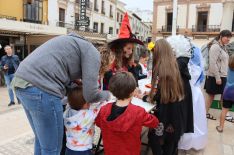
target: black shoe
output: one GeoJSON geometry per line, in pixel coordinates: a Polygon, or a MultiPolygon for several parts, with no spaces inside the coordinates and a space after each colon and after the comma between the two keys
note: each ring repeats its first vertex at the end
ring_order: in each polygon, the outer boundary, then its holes
{"type": "Polygon", "coordinates": [[[17,98],[18,104],[21,104],[20,100],[17,98]]]}
{"type": "Polygon", "coordinates": [[[11,102],[7,105],[10,106],[15,105],[15,102],[11,102]]]}

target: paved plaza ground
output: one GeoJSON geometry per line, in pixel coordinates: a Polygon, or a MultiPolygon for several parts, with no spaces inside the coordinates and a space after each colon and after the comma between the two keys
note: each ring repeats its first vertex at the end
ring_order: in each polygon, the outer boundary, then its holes
{"type": "MultiPolygon", "coordinates": [[[[7,105],[9,101],[6,88],[0,87],[0,131],[1,129],[0,136],[0,155],[33,155],[33,143],[34,139],[32,131],[28,123],[23,109],[21,105],[17,105],[9,107],[7,105]]],[[[215,128],[219,121],[214,121],[208,120],[208,145],[204,150],[198,151],[191,150],[186,152],[180,151],[180,155],[234,155],[234,124],[232,123],[226,122],[225,126],[224,133],[218,133],[215,128]]],[[[143,145],[142,150],[142,155],[151,155],[151,150],[146,154],[146,149],[143,145]]],[[[214,114],[218,118],[220,111],[211,109],[211,113],[214,114]]]]}

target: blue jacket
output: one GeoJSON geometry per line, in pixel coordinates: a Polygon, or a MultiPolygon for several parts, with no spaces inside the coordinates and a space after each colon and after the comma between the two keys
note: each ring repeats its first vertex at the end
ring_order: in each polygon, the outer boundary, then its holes
{"type": "Polygon", "coordinates": [[[223,98],[224,100],[233,101],[234,103],[234,95],[233,97],[234,91],[234,70],[233,70],[229,68],[228,72],[227,81],[223,94],[223,98]]]}
{"type": "MultiPolygon", "coordinates": [[[[17,55],[12,55],[12,61],[15,71],[16,71],[20,63],[20,61],[17,55]]],[[[0,64],[0,68],[2,71],[5,64],[9,64],[10,59],[6,56],[8,55],[6,55],[2,57],[1,60],[0,64]]],[[[8,75],[8,71],[7,71],[5,72],[3,73],[7,75],[8,75]]]]}

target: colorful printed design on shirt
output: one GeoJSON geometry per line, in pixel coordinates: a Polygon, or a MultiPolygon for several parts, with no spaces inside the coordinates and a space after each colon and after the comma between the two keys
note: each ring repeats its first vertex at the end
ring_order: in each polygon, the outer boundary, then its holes
{"type": "Polygon", "coordinates": [[[78,131],[82,130],[82,128],[78,125],[74,128],[73,129],[73,130],[78,131]]]}
{"type": "Polygon", "coordinates": [[[89,129],[87,132],[88,135],[92,136],[94,132],[93,130],[89,129]]]}
{"type": "Polygon", "coordinates": [[[79,143],[77,140],[72,140],[72,145],[75,146],[87,146],[87,145],[79,143]]]}
{"type": "Polygon", "coordinates": [[[67,109],[64,114],[64,122],[66,129],[66,136],[67,142],[66,146],[70,149],[76,151],[80,151],[92,149],[92,145],[94,132],[94,121],[100,109],[101,105],[101,103],[94,108],[85,110],[81,110],[77,111],[72,109],[67,109]]]}

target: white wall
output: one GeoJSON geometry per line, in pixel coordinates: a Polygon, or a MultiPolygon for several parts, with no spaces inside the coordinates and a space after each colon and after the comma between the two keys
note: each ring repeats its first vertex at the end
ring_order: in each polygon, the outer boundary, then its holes
{"type": "Polygon", "coordinates": [[[58,4],[57,0],[48,0],[48,17],[49,25],[54,26],[56,26],[56,22],[60,21],[59,20],[59,11],[58,4]]]}
{"type": "Polygon", "coordinates": [[[150,33],[150,27],[143,23],[142,24],[143,30],[142,34],[143,38],[143,41],[146,41],[147,38],[150,37],[149,31],[150,33]]]}
{"type": "MultiPolygon", "coordinates": [[[[98,12],[94,11],[93,10],[92,17],[92,26],[94,22],[97,22],[98,24],[98,32],[102,31],[101,30],[101,23],[104,23],[104,33],[109,33],[109,27],[113,27],[113,35],[116,35],[116,6],[115,4],[110,2],[109,0],[105,0],[105,15],[104,15],[101,13],[102,9],[102,0],[98,0],[98,7],[99,11],[98,12]],[[113,18],[110,18],[110,3],[112,6],[113,18]]],[[[93,29],[93,27],[90,28],[93,29]]]]}
{"type": "MultiPolygon", "coordinates": [[[[210,10],[208,19],[209,21],[208,20],[208,25],[220,25],[221,23],[222,18],[223,14],[223,10],[222,3],[210,3],[210,10]]],[[[188,28],[191,29],[193,25],[196,25],[197,23],[197,5],[199,4],[190,4],[189,13],[189,17],[188,28]]]]}
{"type": "Polygon", "coordinates": [[[195,25],[196,25],[197,16],[197,12],[196,5],[198,4],[191,4],[189,7],[189,16],[188,21],[189,19],[188,24],[188,28],[191,29],[192,29],[192,26],[195,25]]]}
{"type": "MultiPolygon", "coordinates": [[[[210,5],[210,14],[208,18],[209,18],[208,25],[221,25],[221,22],[223,14],[223,7],[222,3],[213,3],[211,4],[210,5]]],[[[229,19],[225,22],[229,22],[227,21],[231,19],[229,19]]]]}
{"type": "Polygon", "coordinates": [[[228,30],[232,30],[232,23],[234,16],[233,18],[234,3],[232,2],[228,3],[228,2],[224,4],[223,14],[223,18],[221,24],[221,30],[228,29],[228,30]]]}
{"type": "Polygon", "coordinates": [[[177,25],[180,26],[178,27],[183,29],[186,28],[186,22],[187,18],[186,20],[187,14],[187,5],[178,5],[178,12],[177,25]]]}
{"type": "Polygon", "coordinates": [[[74,7],[75,3],[74,2],[68,1],[67,6],[67,8],[65,12],[66,13],[65,16],[65,23],[71,24],[74,25],[75,21],[75,5],[74,7]]]}
{"type": "Polygon", "coordinates": [[[161,29],[162,27],[162,26],[166,25],[166,20],[165,22],[166,18],[166,6],[158,6],[157,15],[157,29],[161,29]]]}

